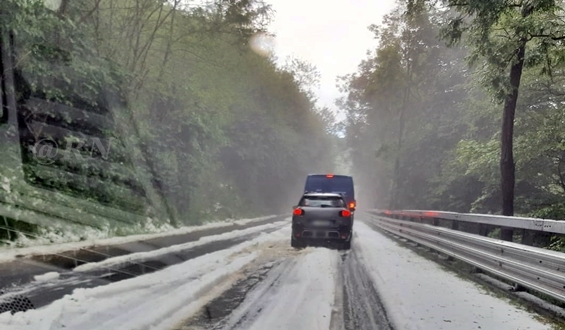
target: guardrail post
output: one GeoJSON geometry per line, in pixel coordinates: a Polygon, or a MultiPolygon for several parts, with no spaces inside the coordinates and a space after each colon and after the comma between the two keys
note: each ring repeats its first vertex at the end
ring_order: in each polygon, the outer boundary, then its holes
{"type": "Polygon", "coordinates": [[[486,236],[484,237],[488,236],[488,226],[484,224],[479,224],[479,233],[477,233],[481,236],[486,236]]]}
{"type": "Polygon", "coordinates": [[[551,243],[551,239],[553,235],[551,233],[540,231],[534,231],[526,230],[526,232],[522,237],[522,244],[529,245],[534,246],[532,245],[541,246],[549,246],[551,243]]]}
{"type": "Polygon", "coordinates": [[[522,237],[521,238],[521,244],[531,246],[533,245],[534,237],[534,233],[528,230],[524,229],[522,229],[521,232],[522,237]]]}
{"type": "Polygon", "coordinates": [[[505,241],[509,241],[512,242],[513,240],[514,232],[514,228],[510,227],[501,227],[500,230],[500,239],[505,241]]]}
{"type": "Polygon", "coordinates": [[[451,225],[451,229],[454,230],[459,230],[459,222],[455,220],[452,220],[451,225]]]}

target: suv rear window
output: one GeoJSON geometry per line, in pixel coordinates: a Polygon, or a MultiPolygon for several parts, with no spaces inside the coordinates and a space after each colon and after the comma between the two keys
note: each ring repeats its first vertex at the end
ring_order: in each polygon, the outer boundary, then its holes
{"type": "Polygon", "coordinates": [[[336,193],[340,193],[345,194],[345,198],[349,200],[355,199],[354,192],[353,182],[352,177],[348,176],[337,175],[329,177],[326,175],[309,175],[306,180],[305,188],[305,192],[317,192],[336,193]]]}
{"type": "Polygon", "coordinates": [[[300,200],[299,206],[316,207],[345,207],[345,203],[343,199],[339,197],[329,196],[305,196],[300,200]]]}

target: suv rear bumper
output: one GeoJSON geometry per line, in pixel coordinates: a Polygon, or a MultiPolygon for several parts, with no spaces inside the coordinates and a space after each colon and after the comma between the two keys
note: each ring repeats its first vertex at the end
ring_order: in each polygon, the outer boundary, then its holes
{"type": "Polygon", "coordinates": [[[352,228],[349,226],[342,226],[335,228],[316,228],[306,227],[298,225],[293,225],[292,230],[292,237],[296,240],[309,239],[332,240],[347,241],[351,239],[352,228]]]}

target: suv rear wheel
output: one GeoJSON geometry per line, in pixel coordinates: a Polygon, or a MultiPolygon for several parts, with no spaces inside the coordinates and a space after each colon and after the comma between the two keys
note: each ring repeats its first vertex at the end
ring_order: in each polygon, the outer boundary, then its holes
{"type": "Polygon", "coordinates": [[[353,238],[352,230],[349,234],[349,240],[346,241],[341,244],[342,249],[345,250],[349,250],[351,247],[351,242],[353,238]]]}
{"type": "Polygon", "coordinates": [[[301,241],[297,240],[292,237],[291,238],[291,247],[296,248],[303,248],[305,247],[305,243],[301,241]]]}

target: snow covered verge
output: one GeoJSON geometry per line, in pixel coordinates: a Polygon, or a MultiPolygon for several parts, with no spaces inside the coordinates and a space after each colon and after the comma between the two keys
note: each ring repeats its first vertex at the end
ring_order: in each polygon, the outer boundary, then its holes
{"type": "Polygon", "coordinates": [[[22,330],[27,329],[41,330],[54,329],[133,329],[137,330],[152,329],[170,329],[203,307],[206,302],[229,287],[238,277],[239,272],[259,256],[262,250],[259,245],[266,243],[288,241],[289,231],[287,227],[269,234],[262,234],[256,238],[228,249],[208,254],[154,273],[90,289],[77,289],[71,294],[43,308],[14,314],[6,313],[0,315],[0,329],[22,330]]]}
{"type": "Polygon", "coordinates": [[[272,215],[249,219],[242,219],[238,220],[228,219],[224,221],[211,222],[200,226],[188,226],[177,228],[170,227],[166,230],[148,234],[132,235],[116,237],[99,237],[91,234],[89,239],[58,244],[49,244],[50,241],[45,239],[27,240],[23,244],[28,246],[17,248],[6,246],[0,248],[0,263],[12,261],[18,256],[26,256],[57,253],[95,246],[115,245],[156,238],[161,237],[179,235],[216,228],[228,227],[234,225],[244,225],[255,222],[263,221],[268,219],[277,217],[277,215],[272,215]]]}
{"type": "Polygon", "coordinates": [[[373,230],[363,223],[358,221],[352,248],[359,252],[359,257],[377,288],[389,317],[397,329],[549,329],[553,328],[538,320],[535,315],[514,305],[506,299],[502,299],[490,294],[476,284],[461,278],[452,272],[448,272],[432,261],[428,260],[412,251],[402,247],[386,236],[373,230]]]}
{"type": "Polygon", "coordinates": [[[78,272],[85,272],[103,268],[109,268],[113,266],[129,262],[134,262],[140,260],[157,258],[161,256],[190,249],[196,247],[201,246],[205,244],[219,241],[232,239],[246,235],[264,231],[282,226],[288,223],[288,221],[284,220],[269,224],[261,225],[239,230],[235,230],[221,234],[202,237],[196,241],[173,245],[155,250],[146,252],[138,252],[106,259],[102,261],[83,264],[74,268],[73,271],[78,272]]]}

